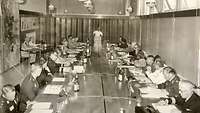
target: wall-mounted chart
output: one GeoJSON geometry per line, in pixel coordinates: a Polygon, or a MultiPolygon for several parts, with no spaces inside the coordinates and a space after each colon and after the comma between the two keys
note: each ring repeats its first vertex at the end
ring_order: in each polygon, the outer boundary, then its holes
{"type": "Polygon", "coordinates": [[[38,29],[39,27],[39,18],[35,17],[21,17],[21,31],[24,31],[38,29]]]}

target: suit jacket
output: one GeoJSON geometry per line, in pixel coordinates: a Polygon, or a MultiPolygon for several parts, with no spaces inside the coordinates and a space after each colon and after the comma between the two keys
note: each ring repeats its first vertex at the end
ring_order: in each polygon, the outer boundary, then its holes
{"type": "Polygon", "coordinates": [[[134,59],[138,59],[145,58],[145,55],[143,51],[141,50],[139,50],[137,54],[135,51],[135,50],[132,51],[131,52],[130,50],[129,55],[132,55],[134,59]]]}
{"type": "Polygon", "coordinates": [[[185,99],[181,98],[181,96],[175,97],[176,101],[176,103],[180,108],[182,112],[183,113],[200,113],[200,97],[195,93],[193,93],[193,94],[186,102],[185,99]]]}
{"type": "Polygon", "coordinates": [[[56,63],[55,64],[55,60],[54,62],[53,60],[49,58],[47,64],[47,65],[49,68],[52,74],[56,74],[54,73],[59,72],[60,65],[56,63]]]}
{"type": "Polygon", "coordinates": [[[27,75],[27,76],[22,83],[21,88],[22,93],[27,97],[27,100],[35,100],[33,99],[37,96],[39,89],[39,85],[36,79],[33,78],[31,74],[29,75],[27,75]]]}
{"type": "Polygon", "coordinates": [[[169,96],[178,96],[179,94],[179,84],[180,78],[177,76],[175,76],[171,81],[167,80],[166,82],[159,84],[158,83],[158,88],[161,89],[165,89],[169,92],[169,96]]]}
{"type": "Polygon", "coordinates": [[[40,88],[45,86],[47,84],[51,82],[52,80],[52,76],[48,75],[48,71],[47,71],[44,69],[43,69],[40,75],[40,77],[39,75],[36,79],[38,83],[40,88]]]}
{"type": "Polygon", "coordinates": [[[0,112],[3,113],[24,113],[26,109],[27,104],[26,103],[25,99],[23,95],[16,91],[16,93],[14,101],[9,101],[2,96],[1,95],[0,106],[0,112]]]}
{"type": "Polygon", "coordinates": [[[127,48],[128,46],[126,42],[122,43],[118,43],[118,47],[123,48],[127,48]]]}

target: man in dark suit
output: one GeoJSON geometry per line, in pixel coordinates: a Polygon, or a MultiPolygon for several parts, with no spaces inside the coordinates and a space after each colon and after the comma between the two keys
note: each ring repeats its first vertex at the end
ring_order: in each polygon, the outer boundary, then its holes
{"type": "Polygon", "coordinates": [[[51,82],[53,77],[51,76],[53,75],[46,70],[44,69],[43,68],[40,74],[36,79],[38,83],[40,88],[44,87],[46,85],[51,82]]]}
{"type": "Polygon", "coordinates": [[[48,59],[47,65],[51,73],[54,74],[57,72],[59,72],[60,65],[55,62],[56,61],[58,57],[57,58],[56,52],[52,52],[50,55],[50,57],[48,59]]]}
{"type": "Polygon", "coordinates": [[[163,74],[166,80],[166,82],[159,84],[158,83],[158,88],[161,89],[165,89],[169,92],[169,96],[177,96],[179,93],[178,88],[179,90],[179,84],[180,78],[178,77],[176,72],[173,68],[169,67],[165,67],[164,69],[163,67],[163,74]]]}
{"type": "Polygon", "coordinates": [[[3,113],[24,113],[26,109],[27,104],[26,103],[24,96],[17,91],[15,90],[14,86],[13,86],[9,84],[5,85],[4,85],[2,89],[2,93],[0,103],[0,112],[3,113]]]}
{"type": "Polygon", "coordinates": [[[35,100],[33,99],[37,96],[39,89],[39,84],[37,80],[35,79],[39,76],[40,76],[42,69],[39,64],[32,64],[31,66],[31,70],[30,74],[26,76],[26,77],[23,81],[21,87],[22,90],[21,90],[23,94],[27,97],[27,100],[35,100]]]}
{"type": "MultiPolygon", "coordinates": [[[[168,104],[172,104],[172,103],[177,105],[179,109],[183,112],[181,113],[200,113],[200,99],[199,95],[197,95],[194,91],[194,87],[193,83],[192,83],[189,81],[184,80],[179,82],[179,89],[180,95],[173,97],[169,98],[168,100],[168,104]]],[[[174,113],[176,113],[175,110],[174,113]]]]}

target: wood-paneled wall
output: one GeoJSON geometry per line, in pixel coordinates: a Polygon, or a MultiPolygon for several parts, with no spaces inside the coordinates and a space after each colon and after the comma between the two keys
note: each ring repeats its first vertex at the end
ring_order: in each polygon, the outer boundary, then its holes
{"type": "Polygon", "coordinates": [[[62,16],[64,17],[50,17],[50,22],[51,20],[48,30],[49,37],[47,37],[47,42],[52,45],[56,45],[60,43],[61,40],[71,34],[74,37],[78,37],[80,42],[81,41],[84,42],[88,39],[92,39],[93,37],[93,31],[97,29],[98,26],[100,26],[101,30],[102,31],[104,35],[103,40],[108,40],[113,43],[114,43],[118,42],[119,36],[122,36],[126,38],[128,42],[135,41],[139,42],[140,40],[140,20],[138,19],[131,19],[127,17],[123,17],[101,18],[92,18],[88,17],[86,18],[79,16],[81,17],[74,17],[72,16],[68,17],[62,16]]]}
{"type": "Polygon", "coordinates": [[[179,74],[185,78],[190,80],[195,83],[198,84],[200,79],[198,74],[199,72],[199,45],[200,31],[199,33],[200,25],[200,17],[174,17],[170,18],[151,18],[141,19],[141,32],[142,46],[144,50],[150,53],[157,54],[161,55],[161,56],[167,63],[168,64],[176,69],[179,74]]]}

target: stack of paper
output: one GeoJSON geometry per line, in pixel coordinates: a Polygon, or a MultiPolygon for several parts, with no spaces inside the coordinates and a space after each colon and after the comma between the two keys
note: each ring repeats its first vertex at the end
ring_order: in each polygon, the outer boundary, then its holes
{"type": "Polygon", "coordinates": [[[55,77],[55,79],[54,77],[52,81],[55,82],[65,82],[65,78],[61,78],[55,77]]]}
{"type": "Polygon", "coordinates": [[[135,76],[136,80],[139,80],[140,83],[152,83],[150,79],[149,79],[145,76],[135,76]]]}
{"type": "Polygon", "coordinates": [[[51,105],[51,103],[49,102],[36,102],[38,103],[34,103],[31,108],[34,109],[50,109],[51,105]]]}
{"type": "Polygon", "coordinates": [[[59,93],[62,89],[62,85],[47,85],[47,86],[43,92],[43,94],[53,94],[58,95],[59,93]]]}
{"type": "Polygon", "coordinates": [[[153,103],[152,106],[153,104],[154,109],[158,110],[159,112],[160,113],[174,113],[174,111],[178,111],[176,112],[181,113],[181,111],[174,105],[158,105],[153,103]]]}
{"type": "Polygon", "coordinates": [[[73,72],[76,73],[84,73],[85,71],[84,66],[80,66],[76,65],[75,67],[74,65],[74,69],[73,72]]]}
{"type": "Polygon", "coordinates": [[[129,69],[130,72],[131,73],[138,76],[144,75],[142,71],[143,70],[137,70],[136,68],[133,68],[129,69]]]}
{"type": "Polygon", "coordinates": [[[129,71],[131,67],[131,69],[134,68],[135,68],[135,66],[125,65],[121,65],[117,67],[120,68],[129,68],[129,71]]]}
{"type": "Polygon", "coordinates": [[[160,97],[167,98],[168,96],[167,97],[168,93],[167,91],[162,89],[163,90],[159,89],[158,89],[150,87],[142,87],[144,88],[139,88],[141,93],[141,96],[144,98],[162,98],[160,97]]]}
{"type": "Polygon", "coordinates": [[[44,110],[34,109],[29,112],[31,113],[53,113],[53,110],[44,110]]]}
{"type": "Polygon", "coordinates": [[[51,103],[49,102],[37,102],[32,105],[30,113],[53,113],[53,109],[51,109],[51,103]]]}

